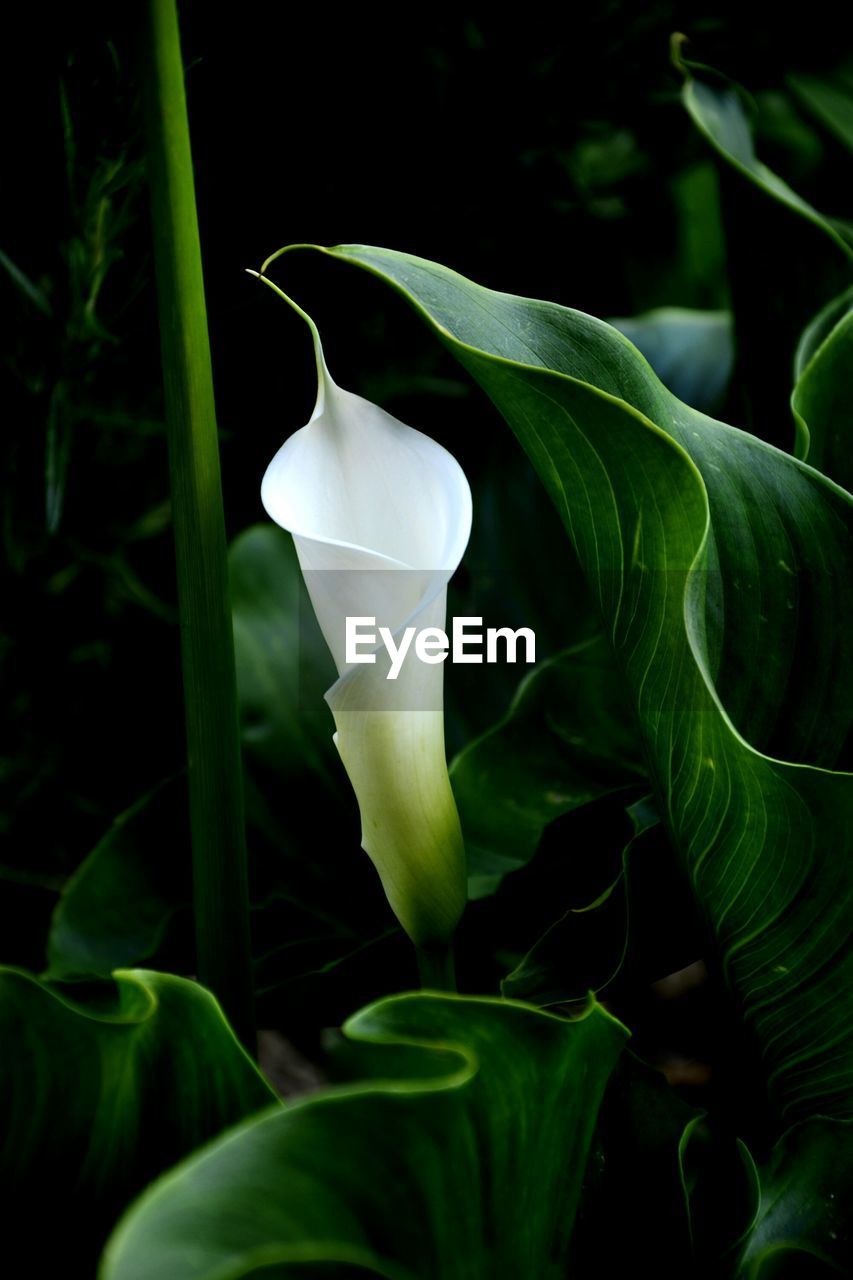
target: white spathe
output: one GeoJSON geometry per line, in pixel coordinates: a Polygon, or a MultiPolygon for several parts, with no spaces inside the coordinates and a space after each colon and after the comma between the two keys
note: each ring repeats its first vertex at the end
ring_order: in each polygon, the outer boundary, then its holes
{"type": "Polygon", "coordinates": [[[372,665],[347,665],[345,658],[345,618],[368,615],[398,638],[406,627],[445,626],[447,583],[460,562],[470,535],[472,512],[470,488],[459,464],[443,447],[363,398],[338,387],[328,373],[317,329],[312,324],[318,372],[318,398],[310,421],[286,440],[268,467],[261,488],[262,503],[273,520],[291,532],[311,600],[340,677],[326,694],[337,727],[334,739],[359,803],[363,846],[377,868],[391,907],[418,946],[449,939],[466,902],[465,857],[459,820],[447,773],[443,717],[443,664],[429,665],[409,655],[397,680],[387,681],[388,656],[383,647],[372,665]]]}

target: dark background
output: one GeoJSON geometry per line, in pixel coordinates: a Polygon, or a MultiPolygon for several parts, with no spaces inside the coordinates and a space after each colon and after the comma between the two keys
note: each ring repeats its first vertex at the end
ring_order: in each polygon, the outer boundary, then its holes
{"type": "MultiPolygon", "coordinates": [[[[245,1],[237,7],[184,2],[181,16],[230,536],[261,519],[259,478],[282,438],[308,418],[315,392],[308,338],[299,319],[243,272],[289,241],[376,243],[434,258],[492,287],[553,299],[601,316],[628,315],[662,304],[712,308],[728,305],[734,236],[710,153],[679,103],[679,78],[669,63],[669,34],[686,31],[694,58],[721,68],[758,95],[764,157],[820,208],[838,215],[837,145],[807,123],[784,91],[787,73],[829,68],[850,44],[837,5],[810,4],[807,26],[781,16],[777,6],[602,3],[506,16],[424,9],[381,19],[360,8],[331,19],[327,11],[245,1]]],[[[34,8],[11,24],[4,48],[5,147],[0,248],[9,260],[0,278],[6,322],[2,481],[4,730],[0,763],[0,961],[41,969],[49,918],[63,884],[115,818],[149,788],[183,768],[182,705],[155,298],[142,152],[136,5],[34,8]]],[[[272,272],[318,319],[334,377],[451,446],[476,484],[489,466],[527,468],[504,426],[399,302],[367,277],[316,257],[291,255],[272,272]]],[[[380,928],[389,924],[350,812],[344,836],[311,826],[300,789],[277,779],[277,797],[313,858],[338,839],[352,840],[340,875],[380,928]]],[[[739,265],[759,302],[792,253],[786,228],[766,227],[739,265]]],[[[728,415],[787,446],[791,426],[782,398],[756,427],[750,371],[741,369],[730,396],[728,415]]],[[[767,337],[756,367],[772,365],[786,397],[792,344],[785,313],[767,337]]],[[[511,681],[462,715],[450,704],[451,745],[462,721],[482,730],[512,692],[511,681]]],[[[189,857],[180,804],[159,842],[183,881],[189,857]]],[[[617,849],[625,820],[592,811],[572,828],[575,845],[607,831],[617,849]]],[[[163,960],[192,971],[180,916],[163,960]]],[[[552,621],[542,624],[553,647],[571,637],[577,601],[566,592],[566,637],[552,621]]],[[[255,836],[252,875],[267,884],[269,849],[255,836]]],[[[400,949],[399,986],[413,980],[400,949]]]]}

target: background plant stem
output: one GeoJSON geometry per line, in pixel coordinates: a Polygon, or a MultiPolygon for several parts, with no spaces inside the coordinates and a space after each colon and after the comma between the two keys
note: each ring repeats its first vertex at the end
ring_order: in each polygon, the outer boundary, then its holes
{"type": "Polygon", "coordinates": [[[174,0],[147,0],[145,21],[144,70],[147,150],[158,295],[177,570],[188,755],[198,978],[217,995],[241,1040],[254,1050],[253,1011],[243,796],[234,657],[217,431],[198,226],[177,14],[174,0]]]}
{"type": "Polygon", "coordinates": [[[455,966],[452,943],[416,948],[419,974],[422,988],[441,991],[456,992],[455,966]]]}

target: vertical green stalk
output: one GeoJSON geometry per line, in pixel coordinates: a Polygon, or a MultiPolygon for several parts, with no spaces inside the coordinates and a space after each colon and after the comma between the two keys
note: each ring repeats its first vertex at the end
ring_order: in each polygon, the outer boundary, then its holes
{"type": "Polygon", "coordinates": [[[455,993],[457,989],[455,973],[455,967],[452,943],[415,947],[421,985],[422,989],[443,991],[455,993]]]}
{"type": "Polygon", "coordinates": [[[188,756],[198,978],[218,996],[238,1035],[253,1050],[253,1013],[242,776],[232,629],[216,418],[182,60],[175,0],[147,0],[143,79],[146,102],[146,132],[175,538],[188,756]]]}

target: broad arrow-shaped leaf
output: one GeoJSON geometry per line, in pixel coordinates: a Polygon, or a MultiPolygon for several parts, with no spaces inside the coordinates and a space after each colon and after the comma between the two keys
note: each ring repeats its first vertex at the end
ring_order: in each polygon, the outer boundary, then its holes
{"type": "Polygon", "coordinates": [[[108,1243],[101,1274],[104,1280],[232,1280],[251,1275],[301,1276],[300,1264],[325,1264],[319,1274],[375,1274],[392,1280],[561,1279],[602,1094],[625,1041],[625,1030],[595,1003],[576,1021],[565,1021],[521,1004],[416,993],[387,999],[360,1011],[344,1028],[354,1082],[245,1124],[156,1183],[130,1211],[108,1243]]]}
{"type": "Polygon", "coordinates": [[[638,715],[661,809],[715,939],[720,961],[764,1059],[768,1088],[785,1118],[853,1112],[853,975],[849,939],[853,907],[853,776],[834,772],[851,725],[853,547],[850,496],[811,468],[751,436],[691,410],[667,391],[631,344],[607,324],[557,305],[489,291],[434,263],[382,249],[345,245],[326,252],[371,271],[398,289],[488,393],[518,435],[560,511],[605,619],[638,715]]]}

